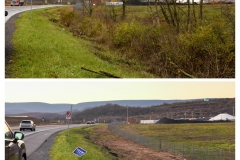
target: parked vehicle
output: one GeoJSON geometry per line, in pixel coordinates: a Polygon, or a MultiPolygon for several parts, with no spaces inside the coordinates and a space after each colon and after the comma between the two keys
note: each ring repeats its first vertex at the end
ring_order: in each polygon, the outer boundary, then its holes
{"type": "Polygon", "coordinates": [[[95,121],[87,121],[87,124],[95,124],[95,121]]]}
{"type": "Polygon", "coordinates": [[[24,4],[24,0],[12,0],[11,2],[11,6],[23,6],[24,4]]]}
{"type": "Polygon", "coordinates": [[[31,129],[29,130],[34,131],[36,130],[36,126],[34,122],[31,120],[22,120],[19,127],[20,129],[20,131],[27,129],[31,129]]]}
{"type": "Polygon", "coordinates": [[[26,147],[24,141],[22,141],[24,138],[24,134],[20,132],[15,132],[13,133],[10,127],[6,121],[5,122],[5,160],[15,159],[18,160],[26,160],[27,158],[26,151],[26,147]]]}

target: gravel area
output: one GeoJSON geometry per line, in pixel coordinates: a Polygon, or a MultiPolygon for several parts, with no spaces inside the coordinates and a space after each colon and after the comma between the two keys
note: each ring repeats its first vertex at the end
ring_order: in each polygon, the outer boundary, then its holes
{"type": "Polygon", "coordinates": [[[16,28],[15,23],[15,21],[21,13],[17,13],[19,14],[16,14],[9,19],[5,24],[5,78],[10,78],[11,75],[9,70],[6,69],[6,66],[10,63],[11,63],[10,57],[13,53],[14,55],[13,48],[13,44],[11,42],[13,35],[14,32],[16,28]]]}
{"type": "Polygon", "coordinates": [[[34,153],[30,155],[29,154],[27,159],[30,160],[48,160],[50,159],[50,155],[49,152],[51,148],[54,143],[54,139],[56,135],[57,136],[59,132],[62,132],[60,131],[58,132],[56,132],[49,137],[34,153]]]}

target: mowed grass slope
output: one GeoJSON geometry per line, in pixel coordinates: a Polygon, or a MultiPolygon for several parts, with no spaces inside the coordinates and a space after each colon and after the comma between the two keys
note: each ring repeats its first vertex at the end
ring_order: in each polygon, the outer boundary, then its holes
{"type": "Polygon", "coordinates": [[[134,124],[121,126],[121,130],[122,129],[141,135],[158,139],[165,140],[173,142],[181,142],[185,144],[187,144],[199,146],[225,150],[230,151],[234,151],[235,149],[235,123],[230,122],[232,123],[213,123],[205,124],[207,123],[177,124],[160,124],[146,125],[134,124]]]}
{"type": "Polygon", "coordinates": [[[89,72],[81,69],[83,67],[97,72],[102,71],[107,72],[119,77],[152,77],[152,75],[141,72],[137,72],[128,66],[120,65],[116,62],[119,57],[111,57],[111,62],[103,60],[94,55],[95,50],[92,44],[93,42],[88,41],[72,36],[72,33],[68,32],[64,27],[57,25],[49,20],[44,13],[46,9],[33,10],[32,21],[30,18],[30,12],[26,12],[20,15],[16,22],[16,30],[14,34],[12,42],[14,46],[14,55],[10,58],[11,64],[6,66],[11,78],[105,78],[106,76],[101,75],[89,72]]]}
{"type": "Polygon", "coordinates": [[[50,159],[53,160],[75,160],[79,159],[84,160],[94,159],[95,160],[107,160],[116,159],[105,150],[93,143],[85,137],[92,136],[90,135],[94,133],[93,132],[92,130],[96,127],[100,127],[98,126],[92,126],[90,127],[82,127],[78,128],[70,129],[69,136],[68,135],[68,130],[66,130],[62,132],[57,136],[56,136],[54,140],[55,142],[50,151],[50,159]],[[73,154],[73,151],[78,147],[80,147],[87,151],[87,153],[81,157],[79,157],[73,154]]]}

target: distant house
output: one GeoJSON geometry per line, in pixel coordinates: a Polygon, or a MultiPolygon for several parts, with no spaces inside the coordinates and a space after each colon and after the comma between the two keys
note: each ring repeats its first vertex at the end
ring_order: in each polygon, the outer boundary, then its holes
{"type": "Polygon", "coordinates": [[[227,121],[235,121],[235,117],[226,113],[223,113],[218,115],[214,117],[213,116],[210,120],[209,118],[209,121],[222,121],[220,120],[227,121]]]}
{"type": "Polygon", "coordinates": [[[123,2],[106,2],[106,5],[110,6],[108,5],[112,6],[116,6],[123,5],[123,2]]]}
{"type": "Polygon", "coordinates": [[[154,124],[160,120],[140,120],[140,124],[154,124]]]}

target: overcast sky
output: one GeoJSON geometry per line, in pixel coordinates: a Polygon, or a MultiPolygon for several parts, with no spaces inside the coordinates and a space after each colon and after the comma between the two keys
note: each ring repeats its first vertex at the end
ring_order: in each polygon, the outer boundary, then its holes
{"type": "Polygon", "coordinates": [[[87,79],[67,80],[23,80],[17,79],[19,80],[5,80],[5,102],[35,102],[58,103],[67,103],[74,104],[84,102],[114,100],[160,100],[183,99],[208,98],[235,98],[235,84],[234,80],[227,81],[217,80],[213,81],[209,80],[205,81],[201,80],[194,81],[194,80],[187,81],[175,80],[136,80],[91,80],[87,79]]]}

